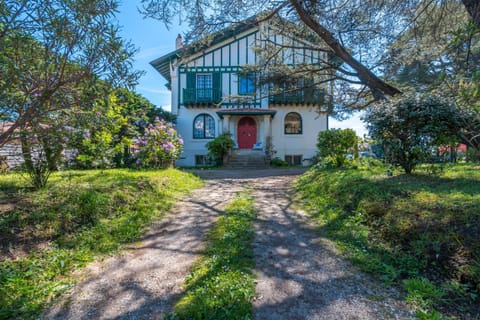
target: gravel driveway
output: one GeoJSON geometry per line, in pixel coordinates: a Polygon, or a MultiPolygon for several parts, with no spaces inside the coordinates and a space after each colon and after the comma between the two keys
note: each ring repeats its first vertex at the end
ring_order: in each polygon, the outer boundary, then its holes
{"type": "Polygon", "coordinates": [[[166,218],[152,226],[141,242],[133,245],[122,254],[108,258],[104,261],[91,263],[78,277],[82,279],[72,291],[59,299],[43,316],[48,319],[159,319],[166,313],[170,312],[174,303],[182,294],[182,284],[194,261],[199,258],[203,248],[203,239],[206,231],[211,228],[219,211],[243,186],[240,180],[221,179],[223,180],[209,180],[203,188],[195,190],[192,194],[176,204],[174,208],[166,218]]]}
{"type": "Polygon", "coordinates": [[[340,258],[328,241],[321,238],[308,226],[306,216],[291,207],[289,195],[289,186],[295,176],[305,171],[301,169],[290,169],[280,170],[268,169],[247,171],[231,170],[196,170],[195,173],[206,179],[206,185],[178,203],[169,215],[162,221],[154,224],[141,242],[128,248],[123,254],[111,257],[101,262],[94,262],[78,276],[82,279],[70,293],[61,297],[43,316],[48,319],[159,319],[166,313],[170,312],[174,303],[182,294],[182,284],[193,263],[201,254],[205,232],[211,228],[223,206],[239,191],[248,186],[252,189],[258,211],[256,227],[255,252],[257,281],[256,296],[254,303],[254,319],[404,319],[412,316],[395,291],[382,289],[376,280],[362,273],[340,258]]]}
{"type": "Polygon", "coordinates": [[[255,252],[257,280],[256,291],[257,298],[254,303],[254,319],[264,320],[283,319],[315,320],[322,319],[408,319],[414,316],[399,298],[398,291],[384,289],[379,282],[355,268],[339,256],[334,247],[327,239],[323,239],[308,224],[308,217],[298,209],[293,208],[289,197],[290,185],[294,177],[288,176],[254,180],[252,185],[258,211],[258,217],[256,227],[255,252]]]}

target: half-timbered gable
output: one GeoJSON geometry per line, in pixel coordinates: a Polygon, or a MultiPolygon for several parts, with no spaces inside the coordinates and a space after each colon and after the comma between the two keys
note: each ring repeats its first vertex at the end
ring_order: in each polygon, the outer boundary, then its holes
{"type": "Polygon", "coordinates": [[[176,164],[189,166],[205,164],[208,152],[205,146],[207,142],[225,132],[231,133],[240,152],[261,155],[265,157],[279,157],[293,163],[305,164],[316,154],[316,138],[319,131],[327,129],[327,116],[323,107],[327,85],[319,86],[319,79],[311,76],[290,78],[281,75],[275,80],[275,68],[260,71],[254,67],[263,63],[266,58],[265,52],[275,46],[279,53],[275,59],[280,59],[276,65],[299,70],[301,66],[317,64],[324,59],[324,52],[317,50],[309,50],[301,41],[280,34],[266,22],[257,23],[253,18],[244,23],[215,34],[201,42],[184,47],[179,35],[176,50],[151,62],[152,66],[157,69],[168,82],[167,86],[172,92],[171,109],[177,116],[177,128],[186,143],[182,159],[176,164]],[[274,81],[262,81],[267,73],[274,81]]]}

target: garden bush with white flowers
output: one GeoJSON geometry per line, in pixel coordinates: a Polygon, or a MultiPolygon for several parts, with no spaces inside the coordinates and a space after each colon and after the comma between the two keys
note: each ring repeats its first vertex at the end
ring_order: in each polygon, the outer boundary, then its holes
{"type": "Polygon", "coordinates": [[[158,168],[170,166],[175,159],[178,159],[183,149],[183,140],[174,128],[172,123],[167,122],[157,117],[154,122],[148,125],[145,130],[144,135],[135,140],[133,147],[133,153],[137,167],[149,168],[158,168]]]}

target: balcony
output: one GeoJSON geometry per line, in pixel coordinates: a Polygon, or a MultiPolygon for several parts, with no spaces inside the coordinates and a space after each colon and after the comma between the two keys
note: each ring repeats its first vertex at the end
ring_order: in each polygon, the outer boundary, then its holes
{"type": "Polygon", "coordinates": [[[269,96],[269,104],[295,104],[318,105],[323,105],[325,100],[325,91],[322,89],[315,89],[310,88],[306,89],[288,92],[289,91],[284,91],[279,93],[273,94],[269,96]]]}
{"type": "Polygon", "coordinates": [[[222,97],[222,93],[220,89],[216,88],[200,88],[202,89],[194,88],[183,88],[183,104],[188,105],[207,105],[221,102],[222,97]]]}

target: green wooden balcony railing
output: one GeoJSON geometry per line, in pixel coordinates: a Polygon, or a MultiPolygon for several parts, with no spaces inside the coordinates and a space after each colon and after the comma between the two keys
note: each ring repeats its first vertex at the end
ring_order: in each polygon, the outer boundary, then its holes
{"type": "Polygon", "coordinates": [[[216,103],[220,102],[222,97],[222,91],[218,88],[201,88],[203,89],[195,88],[183,88],[183,104],[207,104],[216,103]]]}
{"type": "Polygon", "coordinates": [[[306,89],[302,90],[294,91],[291,92],[285,91],[278,93],[269,95],[269,102],[272,104],[303,104],[320,105],[324,104],[325,97],[325,93],[323,89],[306,89]]]}

